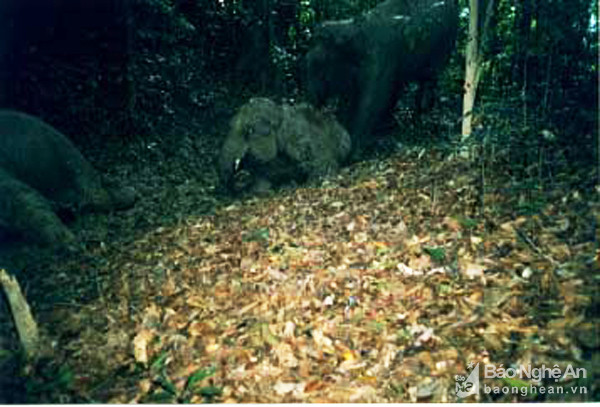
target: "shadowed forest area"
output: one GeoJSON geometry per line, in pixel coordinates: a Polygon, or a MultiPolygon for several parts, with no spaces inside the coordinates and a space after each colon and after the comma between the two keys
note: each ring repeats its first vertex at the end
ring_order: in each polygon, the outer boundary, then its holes
{"type": "Polygon", "coordinates": [[[0,5],[0,286],[0,403],[443,402],[545,402],[600,401],[600,162],[598,110],[598,3],[591,0],[1,0],[0,5]]]}

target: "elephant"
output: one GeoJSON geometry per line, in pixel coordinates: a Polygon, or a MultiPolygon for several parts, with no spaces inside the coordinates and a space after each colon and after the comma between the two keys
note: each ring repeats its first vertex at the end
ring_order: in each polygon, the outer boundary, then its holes
{"type": "Polygon", "coordinates": [[[317,30],[313,44],[305,57],[305,63],[308,100],[318,108],[335,99],[338,103],[338,118],[351,134],[354,150],[359,151],[373,140],[378,124],[385,122],[406,84],[410,82],[430,83],[445,64],[454,48],[458,29],[458,0],[385,0],[365,15],[353,19],[326,22],[317,30]]]}
{"type": "Polygon", "coordinates": [[[231,121],[230,130],[223,144],[218,161],[219,178],[224,191],[236,192],[235,181],[236,172],[242,169],[247,170],[254,179],[250,188],[261,186],[280,186],[291,181],[303,182],[309,179],[314,179],[337,171],[350,152],[351,144],[349,133],[331,116],[321,112],[307,104],[291,105],[285,104],[279,105],[267,98],[253,98],[241,107],[231,121]]]}
{"type": "Polygon", "coordinates": [[[135,203],[135,191],[130,188],[117,188],[107,185],[99,174],[65,135],[37,118],[21,112],[0,109],[0,229],[11,234],[21,235],[43,245],[53,245],[70,244],[74,242],[73,234],[61,220],[57,213],[79,213],[89,211],[103,211],[128,208],[135,203]]]}
{"type": "Polygon", "coordinates": [[[46,245],[54,245],[67,246],[73,244],[75,240],[73,233],[65,226],[54,211],[52,204],[37,191],[12,176],[0,168],[0,232],[0,236],[17,234],[29,241],[34,241],[46,245]]]}

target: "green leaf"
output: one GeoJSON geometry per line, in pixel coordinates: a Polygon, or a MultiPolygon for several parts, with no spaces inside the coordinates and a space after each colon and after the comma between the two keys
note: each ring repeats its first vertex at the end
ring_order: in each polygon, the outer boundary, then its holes
{"type": "Polygon", "coordinates": [[[269,345],[274,346],[278,344],[279,340],[276,336],[272,334],[268,324],[266,323],[262,323],[261,325],[260,323],[261,335],[262,337],[269,345]]]}
{"type": "Polygon", "coordinates": [[[165,367],[164,366],[164,365],[168,356],[168,352],[166,351],[162,351],[157,357],[151,365],[151,370],[156,371],[158,371],[165,367]]]}
{"type": "Polygon", "coordinates": [[[457,219],[461,225],[462,226],[467,229],[471,229],[475,228],[479,224],[478,220],[466,217],[460,217],[457,219]]]}
{"type": "Polygon", "coordinates": [[[267,228],[260,228],[244,234],[242,238],[243,243],[244,242],[250,242],[254,241],[259,242],[267,242],[269,238],[270,234],[269,229],[267,228]]]}
{"type": "Polygon", "coordinates": [[[165,374],[159,376],[157,380],[161,387],[165,390],[173,395],[177,395],[177,389],[175,386],[165,374]]]}
{"type": "Polygon", "coordinates": [[[385,323],[374,321],[370,321],[369,326],[369,328],[377,333],[381,333],[385,327],[385,323]]]}
{"type": "Polygon", "coordinates": [[[58,387],[63,388],[67,388],[71,385],[73,381],[74,375],[71,369],[65,366],[62,366],[59,370],[58,375],[57,373],[56,383],[58,387]]]}
{"type": "Polygon", "coordinates": [[[147,397],[144,401],[144,402],[149,403],[158,403],[156,404],[172,403],[174,400],[174,396],[172,393],[164,391],[159,391],[147,397]]]}
{"type": "Polygon", "coordinates": [[[446,257],[445,253],[445,249],[441,247],[424,247],[424,251],[435,261],[439,262],[444,261],[446,257]]]}
{"type": "Polygon", "coordinates": [[[441,284],[440,284],[438,288],[439,292],[440,295],[444,295],[451,294],[453,290],[452,291],[452,287],[449,284],[443,283],[441,284]]]}
{"type": "Polygon", "coordinates": [[[197,394],[202,396],[205,400],[205,401],[212,402],[216,397],[221,395],[222,393],[222,388],[214,386],[205,386],[198,389],[197,394]]]}
{"type": "Polygon", "coordinates": [[[199,382],[215,374],[216,370],[215,366],[211,366],[211,367],[199,369],[190,375],[188,379],[186,384],[186,388],[190,388],[199,382]]]}
{"type": "Polygon", "coordinates": [[[2,349],[0,349],[0,361],[2,361],[11,357],[14,356],[15,353],[13,351],[2,349]]]}

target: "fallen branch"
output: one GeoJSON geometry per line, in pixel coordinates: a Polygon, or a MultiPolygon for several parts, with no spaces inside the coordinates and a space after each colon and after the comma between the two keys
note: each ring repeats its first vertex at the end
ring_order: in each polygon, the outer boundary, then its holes
{"type": "Polygon", "coordinates": [[[555,267],[559,267],[560,264],[554,259],[550,256],[544,253],[532,240],[526,233],[519,228],[514,228],[516,233],[533,251],[535,253],[549,262],[555,267]]]}
{"type": "Polygon", "coordinates": [[[18,282],[14,277],[9,275],[4,269],[0,269],[0,282],[6,295],[12,314],[21,344],[27,358],[32,359],[37,356],[39,348],[39,334],[38,327],[31,313],[29,305],[23,295],[18,282]]]}

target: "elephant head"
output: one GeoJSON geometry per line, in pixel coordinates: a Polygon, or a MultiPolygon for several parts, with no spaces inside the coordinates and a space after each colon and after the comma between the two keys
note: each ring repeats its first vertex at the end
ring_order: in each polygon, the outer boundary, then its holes
{"type": "Polygon", "coordinates": [[[265,98],[253,98],[239,110],[230,122],[230,130],[222,148],[218,164],[218,171],[221,184],[228,190],[232,189],[235,174],[244,160],[251,160],[258,163],[266,163],[275,159],[278,151],[277,134],[282,118],[281,107],[270,100],[265,98]]]}

